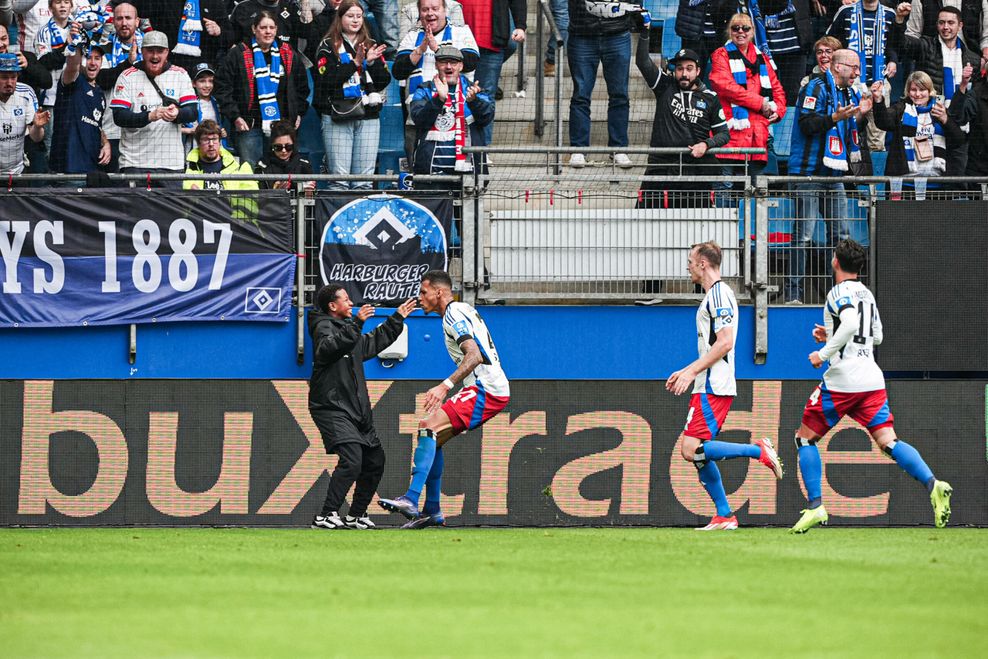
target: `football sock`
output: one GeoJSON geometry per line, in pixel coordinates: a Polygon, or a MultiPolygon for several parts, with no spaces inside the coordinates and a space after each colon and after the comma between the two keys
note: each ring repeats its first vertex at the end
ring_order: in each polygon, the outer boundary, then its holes
{"type": "Polygon", "coordinates": [[[419,431],[417,447],[414,452],[411,482],[405,496],[417,505],[423,488],[432,466],[436,452],[436,438],[432,430],[425,428],[419,431]]]}
{"type": "Polygon", "coordinates": [[[730,517],[732,513],[722,482],[721,476],[718,468],[714,462],[708,461],[703,466],[698,468],[699,480],[715,504],[717,511],[717,515],[723,517],[730,517]]]}
{"type": "Polygon", "coordinates": [[[702,447],[707,460],[716,461],[733,458],[744,457],[758,459],[761,454],[761,448],[753,444],[744,444],[714,440],[710,440],[703,443],[702,447]]]}
{"type": "Polygon", "coordinates": [[[932,472],[916,449],[904,441],[896,439],[887,452],[904,471],[924,485],[931,491],[935,480],[932,472]]]}
{"type": "Polygon", "coordinates": [[[821,484],[822,476],[822,465],[818,449],[815,444],[805,445],[798,448],[798,459],[799,467],[807,492],[807,497],[809,501],[809,508],[814,509],[822,504],[821,484]]]}
{"type": "Polygon", "coordinates": [[[429,515],[440,512],[441,486],[441,479],[444,467],[444,455],[442,447],[438,447],[430,470],[426,480],[425,501],[422,513],[429,515]]]}

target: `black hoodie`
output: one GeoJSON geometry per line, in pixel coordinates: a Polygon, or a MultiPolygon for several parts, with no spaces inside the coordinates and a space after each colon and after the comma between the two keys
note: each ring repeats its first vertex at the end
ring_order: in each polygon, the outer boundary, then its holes
{"type": "Polygon", "coordinates": [[[321,433],[328,451],[336,444],[354,442],[370,446],[379,446],[380,442],[373,427],[373,418],[362,362],[375,356],[399,337],[405,320],[397,311],[375,329],[365,334],[361,333],[363,322],[354,318],[340,319],[323,312],[309,310],[308,325],[313,347],[313,369],[310,381],[309,404],[310,413],[321,433]]]}

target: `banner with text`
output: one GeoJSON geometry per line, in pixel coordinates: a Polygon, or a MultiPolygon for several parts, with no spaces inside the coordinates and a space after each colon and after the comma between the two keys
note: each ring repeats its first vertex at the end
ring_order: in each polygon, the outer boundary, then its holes
{"type": "Polygon", "coordinates": [[[116,189],[52,193],[14,192],[5,196],[0,208],[0,251],[2,258],[0,309],[0,327],[47,327],[181,321],[231,320],[288,322],[296,262],[292,241],[293,214],[287,193],[279,190],[236,192],[116,189]]]}
{"type": "MultiPolygon", "coordinates": [[[[327,454],[308,410],[306,380],[77,380],[0,380],[0,525],[213,525],[306,526],[320,509],[337,456],[327,454]]],[[[661,381],[516,381],[509,407],[479,428],[446,443],[442,506],[450,525],[571,526],[637,525],[692,526],[704,524],[715,511],[692,465],[682,459],[680,445],[689,401],[666,393],[661,381]]],[[[988,525],[988,463],[985,459],[985,381],[890,381],[889,396],[898,434],[917,448],[936,475],[954,485],[952,525],[988,525]]],[[[719,463],[728,499],[743,525],[793,525],[807,501],[792,437],[816,381],[742,381],[719,439],[742,444],[763,436],[774,440],[787,472],[781,481],[755,460],[726,460],[719,463]]],[[[846,417],[818,443],[823,468],[822,491],[832,526],[933,525],[928,491],[879,450],[862,427],[846,417]]],[[[407,489],[418,421],[424,416],[424,394],[435,381],[368,381],[376,428],[388,457],[379,495],[394,497],[407,489]]],[[[368,511],[380,525],[401,525],[403,517],[385,514],[375,502],[368,511]]]]}
{"type": "Polygon", "coordinates": [[[354,305],[397,303],[417,296],[422,275],[433,269],[446,270],[448,241],[452,219],[452,201],[449,197],[413,198],[381,194],[368,196],[338,195],[319,196],[316,206],[316,217],[320,231],[320,257],[321,279],[324,284],[334,282],[345,286],[354,305]]]}

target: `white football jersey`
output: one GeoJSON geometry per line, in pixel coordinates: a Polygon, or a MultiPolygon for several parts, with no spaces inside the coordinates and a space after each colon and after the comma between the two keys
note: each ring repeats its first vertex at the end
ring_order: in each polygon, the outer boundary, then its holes
{"type": "Polygon", "coordinates": [[[824,322],[828,342],[819,352],[822,359],[831,363],[822,377],[828,390],[840,392],[864,392],[885,389],[883,373],[874,359],[874,347],[881,343],[883,335],[882,325],[875,300],[870,290],[857,280],[847,280],[833,287],[828,294],[824,312],[824,322]]]}
{"type": "MultiPolygon", "coordinates": [[[[119,167],[148,167],[184,171],[186,152],[183,145],[180,125],[172,122],[155,121],[142,128],[121,128],[120,154],[119,167]]],[[[143,70],[131,67],[118,76],[111,102],[111,108],[122,108],[137,112],[149,111],[162,105],[162,98],[143,70]]],[[[182,107],[197,102],[196,94],[188,74],[183,68],[173,65],[168,70],[156,77],[155,82],[166,96],[177,100],[182,107]]]]}
{"type": "Polygon", "coordinates": [[[0,102],[0,173],[7,174],[21,174],[24,168],[24,142],[28,127],[33,123],[38,106],[37,98],[31,88],[23,83],[17,83],[15,91],[6,102],[0,102]]]}
{"type": "Polygon", "coordinates": [[[471,305],[461,302],[452,302],[447,306],[443,319],[443,329],[446,346],[450,356],[458,367],[465,357],[460,344],[467,339],[473,339],[479,348],[484,361],[469,375],[463,380],[463,387],[475,384],[484,391],[495,396],[510,396],[509,382],[501,367],[499,357],[488,328],[476,310],[471,305]]]}
{"type": "Polygon", "coordinates": [[[735,396],[737,391],[735,375],[735,347],[737,339],[739,318],[738,307],[733,290],[725,283],[718,281],[711,286],[696,313],[697,341],[698,353],[701,358],[708,353],[716,340],[716,333],[725,328],[734,328],[734,343],[730,351],[707,370],[700,373],[695,379],[692,393],[704,393],[722,396],[735,396]]]}
{"type": "MultiPolygon", "coordinates": [[[[46,22],[41,26],[40,30],[36,33],[34,52],[39,58],[53,51],[52,45],[50,45],[52,37],[51,33],[52,27],[46,22]]],[[[42,91],[42,104],[46,106],[54,106],[56,99],[57,85],[65,68],[63,63],[63,67],[51,71],[52,79],[52,85],[47,89],[42,91]]],[[[64,28],[54,27],[61,34],[62,42],[67,44],[69,37],[69,29],[68,25],[64,28]]]]}

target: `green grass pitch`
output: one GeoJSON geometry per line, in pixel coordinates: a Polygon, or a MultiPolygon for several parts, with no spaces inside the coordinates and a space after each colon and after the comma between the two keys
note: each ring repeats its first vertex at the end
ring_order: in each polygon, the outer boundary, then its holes
{"type": "Polygon", "coordinates": [[[451,657],[476,656],[684,656],[739,657],[845,656],[878,657],[927,656],[982,657],[988,628],[988,529],[817,529],[802,537],[777,528],[701,534],[688,529],[447,529],[415,532],[234,529],[0,529],[0,657],[298,656],[451,657]]]}

